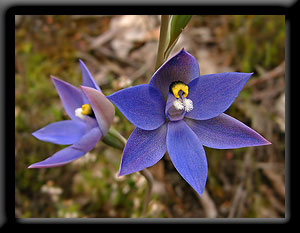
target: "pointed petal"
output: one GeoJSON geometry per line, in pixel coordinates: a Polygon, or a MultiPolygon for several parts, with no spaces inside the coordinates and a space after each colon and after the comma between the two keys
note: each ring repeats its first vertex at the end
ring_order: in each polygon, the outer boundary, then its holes
{"type": "Polygon", "coordinates": [[[101,135],[101,133],[98,127],[95,127],[87,133],[76,143],[57,152],[53,155],[50,157],[40,162],[33,164],[27,168],[43,168],[61,166],[73,161],[79,158],[85,154],[93,148],[100,139],[101,135]]]}
{"type": "Polygon", "coordinates": [[[86,130],[86,124],[82,121],[64,120],[66,121],[61,121],[52,123],[36,131],[32,134],[35,137],[40,140],[49,142],[57,144],[66,145],[75,143],[77,141],[85,134],[86,130]]]}
{"type": "Polygon", "coordinates": [[[102,93],[101,89],[99,87],[93,78],[91,74],[86,66],[83,61],[79,59],[81,71],[82,71],[82,86],[85,86],[93,88],[101,92],[102,93]]]}
{"type": "Polygon", "coordinates": [[[64,107],[67,113],[73,121],[74,120],[78,120],[79,118],[75,116],[75,110],[76,108],[80,108],[84,103],[82,98],[82,94],[80,90],[72,85],[53,76],[51,76],[53,82],[57,90],[64,107]]]}
{"type": "Polygon", "coordinates": [[[61,166],[73,161],[81,157],[87,153],[73,148],[71,147],[73,146],[69,146],[55,153],[55,154],[48,158],[40,162],[35,163],[29,166],[28,168],[45,168],[61,166]]]}
{"type": "Polygon", "coordinates": [[[229,149],[245,147],[254,146],[258,146],[272,144],[252,129],[247,126],[241,122],[226,114],[222,114],[214,118],[207,120],[199,120],[185,119],[185,121],[196,134],[203,145],[209,147],[219,149],[229,149]]]}
{"type": "Polygon", "coordinates": [[[97,143],[103,136],[103,135],[99,127],[94,127],[84,135],[83,136],[81,139],[74,144],[73,143],[72,148],[82,151],[87,152],[94,148],[97,143]]]}
{"type": "Polygon", "coordinates": [[[208,168],[207,161],[204,149],[199,140],[197,136],[188,126],[183,120],[175,122],[168,122],[167,142],[167,146],[170,157],[172,162],[177,170],[184,179],[201,195],[203,192],[206,184],[208,168]]]}
{"type": "Polygon", "coordinates": [[[133,131],[129,138],[124,150],[121,163],[119,174],[120,176],[125,175],[142,170],[145,168],[152,166],[160,160],[163,156],[167,150],[166,145],[167,124],[163,124],[160,128],[154,130],[148,131],[137,128],[133,131]]]}
{"type": "Polygon", "coordinates": [[[165,99],[167,99],[170,84],[175,81],[181,81],[187,84],[194,79],[200,76],[200,71],[198,63],[196,59],[190,54],[183,49],[180,51],[162,65],[154,74],[149,84],[154,86],[160,90],[163,94],[165,99]]]}
{"type": "Polygon", "coordinates": [[[126,118],[137,127],[146,130],[151,130],[156,129],[162,125],[165,121],[165,116],[164,112],[165,108],[165,101],[160,91],[156,88],[147,84],[143,84],[123,89],[107,97],[111,101],[115,104],[117,108],[121,111],[126,118]]]}
{"type": "Polygon", "coordinates": [[[223,73],[204,75],[199,77],[188,84],[189,88],[189,93],[187,97],[193,101],[193,110],[187,113],[185,117],[191,118],[197,120],[204,120],[212,118],[217,116],[227,110],[234,101],[252,74],[252,73],[227,72],[223,73]]]}
{"type": "Polygon", "coordinates": [[[115,110],[113,105],[105,96],[102,92],[100,92],[95,89],[89,87],[81,86],[82,91],[83,91],[87,98],[92,108],[97,120],[99,126],[102,132],[103,136],[107,133],[113,121],[115,113],[115,110]]]}

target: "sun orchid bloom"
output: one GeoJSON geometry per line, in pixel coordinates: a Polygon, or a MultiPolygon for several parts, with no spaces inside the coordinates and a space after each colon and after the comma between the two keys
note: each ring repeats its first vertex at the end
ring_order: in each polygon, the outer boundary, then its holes
{"type": "Polygon", "coordinates": [[[115,111],[113,105],[105,96],[94,80],[84,63],[80,59],[80,66],[82,73],[82,83],[81,90],[68,83],[52,76],[51,77],[54,84],[57,90],[64,107],[71,120],[65,120],[52,123],[34,132],[33,136],[40,140],[63,145],[71,145],[57,152],[50,157],[40,162],[31,165],[29,168],[42,168],[60,166],[77,159],[89,152],[103,136],[105,136],[109,129],[113,119],[115,111]]]}
{"type": "Polygon", "coordinates": [[[143,84],[121,90],[106,97],[115,104],[127,119],[136,126],[129,138],[124,150],[119,171],[119,176],[125,175],[142,170],[155,164],[163,157],[167,150],[173,164],[182,177],[201,195],[203,193],[207,178],[208,167],[205,152],[203,146],[220,149],[236,148],[271,144],[256,132],[244,124],[223,112],[229,108],[252,74],[246,73],[230,72],[204,75],[200,76],[199,66],[197,60],[183,49],[162,65],[154,74],[149,84],[143,84]]]}

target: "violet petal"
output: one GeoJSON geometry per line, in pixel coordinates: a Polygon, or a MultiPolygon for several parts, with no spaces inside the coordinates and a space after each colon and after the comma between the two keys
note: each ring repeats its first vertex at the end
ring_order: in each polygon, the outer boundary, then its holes
{"type": "Polygon", "coordinates": [[[80,90],[72,85],[53,76],[51,76],[53,82],[57,90],[64,107],[67,113],[73,121],[74,120],[78,120],[79,118],[75,116],[75,109],[80,108],[84,103],[82,98],[82,94],[80,90]]]}
{"type": "Polygon", "coordinates": [[[222,114],[214,118],[206,120],[199,120],[185,119],[185,121],[196,134],[203,145],[209,147],[219,149],[229,149],[245,147],[254,146],[259,146],[272,144],[252,129],[247,126],[241,122],[226,114],[222,114]]]}
{"type": "Polygon", "coordinates": [[[82,60],[79,59],[81,71],[82,71],[82,86],[85,86],[93,88],[97,90],[102,93],[101,89],[99,87],[95,81],[94,80],[90,72],[82,60]]]}
{"type": "Polygon", "coordinates": [[[87,152],[94,148],[97,143],[102,137],[103,135],[99,127],[94,127],[96,128],[92,128],[91,130],[81,137],[81,139],[74,144],[73,143],[72,148],[86,152],[87,152]]]}
{"type": "Polygon", "coordinates": [[[48,125],[36,131],[32,134],[35,137],[40,140],[49,142],[57,144],[66,145],[72,144],[79,140],[85,133],[86,131],[86,124],[82,121],[65,120],[63,121],[55,122],[48,125]]]}
{"type": "Polygon", "coordinates": [[[188,84],[189,88],[189,93],[187,97],[193,101],[193,110],[187,113],[185,116],[192,119],[200,120],[204,120],[212,118],[217,116],[227,110],[234,101],[252,74],[252,73],[225,72],[227,73],[210,74],[201,76],[199,78],[195,79],[188,84]]]}
{"type": "Polygon", "coordinates": [[[163,94],[165,99],[167,99],[170,84],[175,81],[181,81],[187,84],[196,78],[200,76],[200,72],[199,65],[196,59],[190,54],[183,49],[180,51],[162,65],[154,74],[149,84],[154,86],[160,90],[163,94]]]}
{"type": "Polygon", "coordinates": [[[83,136],[79,141],[74,144],[59,151],[50,157],[40,162],[32,164],[27,168],[43,168],[61,166],[73,161],[79,158],[85,154],[93,148],[100,139],[101,137],[101,133],[99,128],[95,127],[83,136]]]}
{"type": "Polygon", "coordinates": [[[208,168],[207,161],[204,149],[199,140],[197,136],[189,127],[183,120],[175,122],[168,122],[167,142],[167,146],[170,157],[172,162],[177,170],[184,179],[201,195],[203,192],[206,184],[208,168]]]}
{"type": "Polygon", "coordinates": [[[135,86],[123,89],[107,97],[110,101],[112,101],[128,120],[137,127],[146,130],[151,130],[156,129],[162,125],[165,121],[165,116],[164,112],[165,108],[165,101],[160,91],[156,88],[150,85],[145,84],[135,86]]]}
{"type": "Polygon", "coordinates": [[[113,121],[115,113],[115,109],[113,105],[106,97],[103,93],[98,91],[95,89],[89,87],[83,86],[81,86],[82,91],[83,91],[87,98],[92,108],[95,115],[103,136],[107,133],[113,121]]]}
{"type": "Polygon", "coordinates": [[[166,145],[167,124],[163,124],[160,128],[153,130],[144,130],[137,128],[132,132],[124,149],[120,168],[119,175],[125,175],[142,170],[143,169],[151,166],[158,162],[163,156],[167,150],[166,145]]]}
{"type": "Polygon", "coordinates": [[[35,163],[29,166],[28,168],[44,168],[61,166],[73,161],[79,158],[85,154],[87,152],[85,152],[72,148],[72,146],[69,146],[55,153],[55,154],[48,158],[40,162],[35,163]]]}

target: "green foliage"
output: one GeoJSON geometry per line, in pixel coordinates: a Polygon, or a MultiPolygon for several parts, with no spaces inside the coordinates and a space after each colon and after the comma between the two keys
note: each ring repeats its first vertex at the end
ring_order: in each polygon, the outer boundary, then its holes
{"type": "Polygon", "coordinates": [[[156,70],[167,60],[170,53],[178,40],[181,33],[188,23],[192,17],[191,15],[162,15],[161,18],[160,36],[158,44],[158,48],[156,60],[156,70]]]}
{"type": "Polygon", "coordinates": [[[285,17],[277,15],[256,15],[252,16],[238,15],[227,17],[227,30],[224,35],[228,34],[227,39],[225,42],[225,49],[232,53],[233,61],[231,62],[235,64],[244,72],[252,72],[256,70],[258,64],[265,69],[268,70],[274,67],[284,60],[285,54],[285,17]]]}
{"type": "Polygon", "coordinates": [[[169,23],[167,38],[167,45],[165,46],[164,57],[166,61],[170,53],[174,47],[181,33],[192,18],[192,15],[172,15],[170,20],[169,23]]]}

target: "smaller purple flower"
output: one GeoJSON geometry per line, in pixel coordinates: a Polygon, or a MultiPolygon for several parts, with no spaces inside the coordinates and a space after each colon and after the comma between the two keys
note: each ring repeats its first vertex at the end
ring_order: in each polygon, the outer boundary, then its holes
{"type": "Polygon", "coordinates": [[[71,145],[57,152],[50,157],[40,162],[35,163],[29,166],[29,168],[42,168],[60,166],[68,163],[79,158],[89,152],[103,136],[105,136],[109,129],[113,119],[115,111],[113,105],[105,96],[94,80],[84,63],[80,59],[80,66],[82,73],[82,83],[81,90],[68,83],[52,76],[51,77],[54,84],[57,90],[64,107],[71,120],[65,120],[52,123],[34,132],[33,136],[40,140],[63,145],[71,145]]]}
{"type": "Polygon", "coordinates": [[[107,97],[111,101],[115,104],[128,120],[136,126],[129,138],[124,150],[119,172],[120,176],[136,172],[156,164],[168,150],[170,158],[175,167],[180,174],[200,195],[203,193],[207,178],[208,167],[205,152],[203,146],[219,149],[235,148],[266,145],[271,144],[256,132],[241,122],[223,113],[229,108],[252,74],[246,73],[231,72],[205,75],[200,76],[200,70],[197,60],[183,49],[162,65],[154,74],[149,84],[143,84],[121,90],[107,97]]]}

